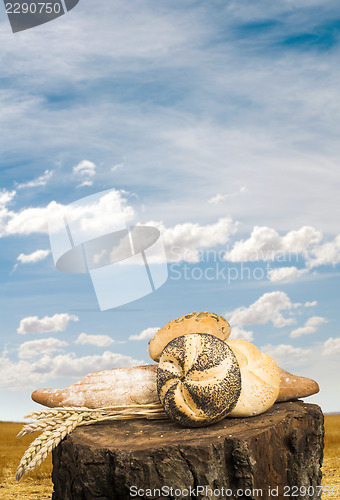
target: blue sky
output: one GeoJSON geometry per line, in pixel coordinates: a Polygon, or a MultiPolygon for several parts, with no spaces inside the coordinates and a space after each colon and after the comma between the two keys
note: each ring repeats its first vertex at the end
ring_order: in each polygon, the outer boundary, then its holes
{"type": "Polygon", "coordinates": [[[0,10],[1,55],[0,92],[1,126],[0,149],[1,188],[0,195],[1,343],[2,401],[0,418],[19,420],[37,405],[30,401],[30,392],[39,387],[63,387],[91,371],[148,362],[147,341],[154,330],[184,313],[202,310],[218,312],[232,322],[232,337],[246,338],[272,355],[283,369],[317,379],[322,391],[308,400],[320,404],[324,411],[339,411],[335,375],[339,369],[340,348],[339,323],[339,283],[340,239],[338,218],[340,135],[339,62],[340,10],[337,1],[302,0],[274,2],[254,1],[106,2],[100,0],[94,4],[82,1],[65,16],[39,27],[12,35],[2,4],[0,10]],[[107,189],[114,189],[134,223],[151,223],[160,229],[168,257],[169,281],[152,294],[118,308],[100,312],[89,276],[57,272],[50,251],[47,223],[53,209],[107,189]]]}

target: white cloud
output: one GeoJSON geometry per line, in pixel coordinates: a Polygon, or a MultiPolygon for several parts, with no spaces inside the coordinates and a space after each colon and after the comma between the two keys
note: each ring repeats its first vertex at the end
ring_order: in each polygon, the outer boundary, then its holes
{"type": "Polygon", "coordinates": [[[324,355],[322,356],[328,356],[339,355],[340,353],[340,337],[335,338],[331,337],[326,341],[325,341],[322,354],[324,355]]]}
{"type": "Polygon", "coordinates": [[[223,194],[223,195],[219,193],[214,196],[208,200],[208,203],[213,204],[219,204],[219,203],[228,199],[239,195],[240,194],[247,192],[247,189],[244,185],[243,187],[241,187],[239,191],[232,193],[223,194]]]}
{"type": "Polygon", "coordinates": [[[92,162],[88,160],[82,160],[82,161],[77,164],[77,165],[73,167],[73,173],[78,176],[82,179],[82,182],[76,187],[91,186],[94,182],[90,179],[95,175],[96,169],[96,165],[92,162]]]}
{"type": "Polygon", "coordinates": [[[120,164],[115,164],[112,168],[111,166],[111,170],[110,168],[111,172],[114,172],[124,167],[124,163],[118,163],[120,164]]]}
{"type": "Polygon", "coordinates": [[[254,332],[245,330],[237,326],[233,326],[231,332],[230,340],[231,339],[240,339],[250,341],[252,341],[254,337],[253,338],[253,333],[254,332]]]}
{"type": "Polygon", "coordinates": [[[68,345],[67,341],[62,341],[58,339],[50,337],[52,338],[27,341],[20,345],[18,349],[18,357],[21,359],[29,359],[33,358],[38,355],[49,354],[57,350],[59,350],[68,345]]]}
{"type": "Polygon", "coordinates": [[[308,301],[304,303],[304,307],[313,307],[317,305],[317,301],[315,300],[313,301],[308,301]]]}
{"type": "Polygon", "coordinates": [[[82,181],[79,185],[75,186],[78,188],[87,186],[91,186],[93,185],[93,181],[91,180],[86,180],[82,181]]]}
{"type": "Polygon", "coordinates": [[[217,194],[208,200],[208,203],[215,204],[217,204],[223,201],[227,198],[228,198],[228,195],[223,195],[219,193],[217,194]]]}
{"type": "Polygon", "coordinates": [[[82,234],[82,238],[85,239],[85,234],[90,239],[96,234],[103,234],[111,232],[118,224],[120,226],[133,219],[135,214],[132,206],[126,204],[126,200],[122,196],[122,191],[110,190],[89,200],[86,197],[71,205],[66,208],[66,218],[69,223],[76,221],[77,231],[82,234]]]}
{"type": "Polygon", "coordinates": [[[47,333],[52,332],[63,331],[67,328],[69,321],[78,321],[79,319],[77,316],[66,313],[57,314],[52,315],[52,317],[46,316],[40,319],[36,316],[27,317],[22,319],[16,333],[22,334],[33,333],[47,333]]]}
{"type": "Polygon", "coordinates": [[[334,240],[315,247],[310,251],[307,260],[307,265],[311,268],[317,267],[317,266],[330,264],[333,265],[340,263],[340,234],[335,237],[334,240]]]}
{"type": "Polygon", "coordinates": [[[21,183],[17,185],[17,189],[21,189],[26,188],[41,186],[45,186],[49,179],[53,176],[54,172],[53,171],[45,170],[44,174],[35,179],[32,180],[25,183],[21,183]]]}
{"type": "Polygon", "coordinates": [[[40,261],[44,259],[49,255],[51,251],[49,250],[44,250],[40,249],[35,251],[30,254],[25,254],[21,253],[17,258],[17,260],[24,264],[27,263],[34,263],[40,261]]]}
{"type": "Polygon", "coordinates": [[[105,347],[110,345],[115,341],[110,336],[104,335],[89,335],[85,333],[80,333],[75,343],[78,344],[87,344],[94,345],[100,347],[105,347]]]}
{"type": "Polygon", "coordinates": [[[58,355],[53,360],[53,367],[52,376],[82,376],[90,372],[95,371],[109,369],[116,367],[120,367],[125,368],[143,364],[143,361],[134,359],[135,358],[118,353],[114,353],[106,350],[103,354],[86,356],[78,358],[73,354],[58,355]]]}
{"type": "Polygon", "coordinates": [[[16,193],[16,191],[15,190],[11,191],[5,190],[7,189],[4,189],[0,190],[0,207],[2,207],[6,205],[15,197],[16,193]]]}
{"type": "Polygon", "coordinates": [[[73,173],[82,176],[87,177],[91,177],[95,175],[96,165],[92,162],[88,160],[82,160],[82,161],[77,164],[77,165],[73,167],[73,173]]]}
{"type": "Polygon", "coordinates": [[[282,267],[274,269],[269,270],[268,273],[270,281],[275,282],[291,282],[296,280],[307,273],[309,271],[306,269],[299,269],[294,266],[289,267],[282,267]]]}
{"type": "Polygon", "coordinates": [[[310,350],[292,346],[285,344],[275,345],[268,344],[261,347],[261,351],[262,351],[272,357],[277,363],[280,367],[284,367],[285,365],[290,364],[294,365],[296,371],[296,362],[304,362],[308,357],[310,350]]]}
{"type": "Polygon", "coordinates": [[[237,241],[232,249],[225,254],[225,259],[234,262],[254,261],[265,260],[272,260],[279,254],[293,253],[297,255],[300,253],[304,254],[309,247],[319,242],[322,238],[322,233],[309,226],[303,226],[298,230],[288,231],[285,236],[280,236],[276,230],[265,226],[255,226],[250,236],[247,240],[243,240],[237,241]]]}
{"type": "Polygon", "coordinates": [[[47,355],[40,357],[34,362],[25,360],[13,361],[8,358],[4,353],[0,359],[0,388],[8,390],[22,390],[26,388],[30,389],[40,387],[48,381],[52,379],[70,377],[75,377],[80,378],[93,371],[110,369],[118,367],[122,368],[140,365],[146,362],[137,359],[117,353],[113,353],[109,351],[105,351],[102,355],[97,355],[78,357],[71,353],[61,354],[54,357],[47,355]]]}
{"type": "Polygon", "coordinates": [[[289,335],[291,338],[295,338],[299,337],[303,335],[315,333],[317,329],[317,327],[321,325],[322,324],[326,323],[329,321],[327,319],[319,316],[313,316],[307,320],[304,326],[293,330],[289,335]]]}
{"type": "Polygon", "coordinates": [[[0,214],[0,236],[4,236],[18,234],[44,233],[48,232],[47,222],[52,215],[60,214],[65,214],[66,211],[64,206],[52,200],[46,207],[37,207],[25,208],[17,212],[7,210],[0,214]]]}
{"type": "Polygon", "coordinates": [[[214,247],[227,242],[230,236],[235,230],[237,223],[234,223],[230,217],[225,217],[219,219],[216,223],[204,225],[188,222],[167,228],[162,222],[148,222],[147,225],[157,227],[160,231],[165,246],[168,262],[178,262],[183,260],[189,262],[199,262],[200,258],[199,249],[214,247]]]}
{"type": "Polygon", "coordinates": [[[10,211],[6,208],[0,209],[0,237],[17,234],[48,233],[48,221],[52,222],[57,221],[57,225],[64,221],[65,217],[71,220],[77,218],[81,219],[81,229],[88,231],[94,229],[104,231],[110,231],[115,223],[115,215],[118,217],[124,217],[124,221],[130,221],[135,215],[132,206],[126,204],[126,200],[122,196],[122,191],[113,190],[104,194],[92,203],[74,206],[66,206],[53,201],[44,207],[40,207],[24,208],[18,212],[10,211]],[[122,214],[116,214],[117,205],[121,206],[122,214]]]}
{"type": "Polygon", "coordinates": [[[129,340],[136,340],[136,341],[148,339],[152,338],[159,329],[159,327],[150,327],[148,328],[143,330],[140,334],[132,335],[129,338],[129,340]]]}
{"type": "Polygon", "coordinates": [[[295,318],[286,318],[282,315],[282,311],[290,311],[295,305],[291,301],[287,294],[281,291],[275,291],[264,294],[252,304],[248,307],[242,306],[231,312],[225,314],[232,326],[235,325],[240,326],[254,324],[264,324],[270,322],[272,322],[275,327],[281,327],[295,323],[295,318]]]}

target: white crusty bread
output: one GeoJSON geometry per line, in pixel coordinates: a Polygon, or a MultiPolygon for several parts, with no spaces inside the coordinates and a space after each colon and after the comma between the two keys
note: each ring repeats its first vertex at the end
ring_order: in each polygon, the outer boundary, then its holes
{"type": "Polygon", "coordinates": [[[160,402],[157,393],[156,378],[157,364],[151,365],[139,366],[128,368],[118,368],[90,373],[77,382],[69,386],[62,390],[56,389],[38,389],[32,393],[32,399],[36,402],[49,407],[74,406],[78,407],[82,406],[90,408],[96,408],[114,406],[121,406],[139,404],[146,404],[160,402]]]}
{"type": "Polygon", "coordinates": [[[153,360],[158,362],[161,354],[166,345],[173,339],[183,335],[195,333],[205,333],[214,335],[222,340],[226,340],[229,336],[231,330],[228,321],[224,318],[214,313],[204,312],[198,313],[194,312],[178,318],[169,322],[159,330],[149,342],[149,352],[150,356],[153,360]]]}
{"type": "Polygon", "coordinates": [[[280,386],[280,376],[279,369],[275,361],[268,355],[262,352],[251,343],[245,340],[233,339],[226,342],[231,348],[236,356],[240,367],[241,375],[241,394],[234,409],[227,415],[231,417],[247,417],[260,414],[269,409],[275,402],[279,394],[280,386]]]}
{"type": "MultiPolygon", "coordinates": [[[[39,389],[33,392],[32,399],[36,402],[49,407],[76,406],[74,407],[84,406],[90,408],[95,408],[136,404],[146,404],[159,402],[156,379],[157,364],[121,369],[119,368],[90,373],[77,382],[63,389],[39,389]]],[[[275,402],[294,400],[319,392],[318,384],[312,379],[293,375],[279,368],[280,376],[280,388],[275,402]]],[[[254,364],[250,359],[248,367],[248,358],[253,349],[245,346],[249,344],[257,351],[261,352],[247,341],[231,340],[227,342],[233,350],[240,365],[241,375],[245,381],[250,382],[251,390],[257,391],[257,385],[252,384],[255,377],[246,373],[253,369],[259,376],[257,384],[263,375],[261,365],[254,369],[254,364]],[[243,353],[241,343],[243,343],[243,353]]],[[[252,404],[244,405],[245,397],[250,390],[243,388],[239,403],[231,415],[237,417],[236,413],[243,404],[243,416],[249,416],[248,411],[252,411],[252,404]]],[[[251,400],[257,404],[257,398],[256,393],[251,395],[251,400]]],[[[262,355],[260,359],[268,359],[262,355]]]]}
{"type": "Polygon", "coordinates": [[[241,378],[239,364],[231,348],[224,342],[212,334],[194,333],[175,338],[165,347],[161,355],[157,372],[157,388],[160,401],[168,416],[182,425],[188,427],[198,427],[207,425],[222,419],[235,406],[241,391],[241,378]]]}

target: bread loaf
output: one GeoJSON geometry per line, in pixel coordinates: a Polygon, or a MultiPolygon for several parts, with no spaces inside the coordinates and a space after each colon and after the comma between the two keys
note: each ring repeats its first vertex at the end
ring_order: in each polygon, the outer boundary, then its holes
{"type": "Polygon", "coordinates": [[[240,367],[241,377],[241,385],[242,387],[240,396],[234,409],[230,412],[228,416],[233,417],[247,417],[260,414],[269,409],[275,402],[278,396],[280,388],[280,376],[279,369],[275,361],[269,356],[263,353],[250,342],[242,340],[235,339],[233,340],[228,340],[227,344],[231,347],[236,357],[240,367]]]}
{"type": "MultiPolygon", "coordinates": [[[[146,404],[159,402],[156,378],[157,365],[153,364],[125,369],[118,368],[90,373],[77,382],[63,389],[38,389],[32,393],[32,399],[36,402],[49,407],[73,406],[77,407],[82,406],[90,408],[97,408],[109,406],[119,406],[135,404],[146,404]]],[[[242,416],[249,416],[254,413],[254,402],[258,408],[257,397],[258,383],[262,392],[263,386],[260,380],[263,375],[263,368],[259,362],[256,369],[252,359],[251,353],[257,348],[248,342],[231,339],[228,343],[234,352],[240,365],[241,377],[250,384],[250,389],[244,386],[237,404],[230,416],[241,416],[239,412],[243,409],[242,416]],[[254,377],[247,372],[252,371],[258,376],[254,385],[254,377]],[[255,393],[247,396],[249,390],[255,393]]],[[[279,392],[276,398],[276,402],[292,400],[309,396],[319,391],[319,386],[314,380],[304,377],[294,375],[279,368],[280,378],[280,385],[279,392]]],[[[268,357],[260,357],[268,367],[268,357]]]]}
{"type": "Polygon", "coordinates": [[[241,391],[241,379],[239,365],[233,352],[226,343],[213,335],[201,333],[195,333],[177,337],[167,344],[161,355],[157,372],[157,388],[160,401],[167,415],[184,426],[193,427],[208,425],[221,419],[234,408],[241,391]]]}
{"type": "Polygon", "coordinates": [[[214,335],[222,340],[226,340],[230,334],[230,325],[226,319],[214,313],[204,312],[197,313],[193,312],[169,322],[159,330],[149,342],[149,352],[150,356],[153,360],[158,362],[161,354],[165,346],[173,339],[179,336],[194,333],[206,333],[214,335]]]}
{"type": "Polygon", "coordinates": [[[74,406],[78,407],[82,406],[90,408],[96,408],[112,406],[120,406],[136,404],[146,404],[159,402],[157,391],[156,378],[157,364],[127,368],[118,368],[90,373],[79,381],[69,386],[62,390],[56,389],[38,389],[32,393],[32,399],[36,402],[49,407],[74,406]]]}
{"type": "Polygon", "coordinates": [[[316,381],[305,377],[294,375],[280,368],[280,390],[276,402],[290,401],[309,396],[319,392],[319,386],[316,381]]]}

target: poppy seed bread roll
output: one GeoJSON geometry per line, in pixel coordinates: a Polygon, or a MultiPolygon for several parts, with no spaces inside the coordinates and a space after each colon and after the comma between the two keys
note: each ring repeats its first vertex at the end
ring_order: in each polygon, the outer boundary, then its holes
{"type": "Polygon", "coordinates": [[[157,371],[157,389],[160,401],[168,416],[182,425],[188,427],[196,427],[208,425],[222,419],[235,407],[241,391],[241,378],[239,366],[235,355],[226,343],[213,335],[202,333],[195,333],[181,336],[174,339],[166,345],[161,355],[157,371]]]}
{"type": "Polygon", "coordinates": [[[198,313],[194,312],[178,318],[169,322],[159,330],[149,342],[149,352],[150,356],[154,361],[158,362],[165,346],[173,339],[183,335],[195,333],[206,333],[214,335],[222,340],[226,340],[229,336],[231,331],[228,321],[224,318],[214,313],[204,312],[198,313]]]}
{"type": "Polygon", "coordinates": [[[235,407],[228,416],[233,417],[247,417],[260,414],[268,410],[275,402],[278,397],[280,389],[280,371],[274,359],[261,351],[251,343],[247,341],[238,339],[228,340],[227,344],[231,347],[238,361],[240,368],[242,383],[242,388],[240,396],[235,407]]]}

